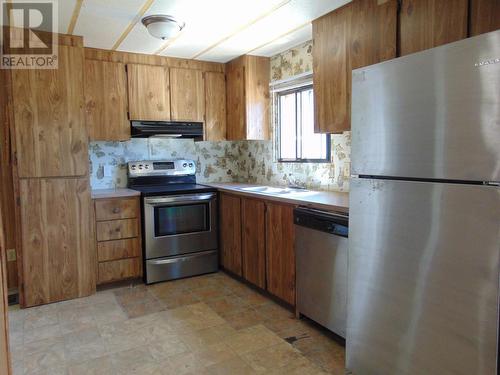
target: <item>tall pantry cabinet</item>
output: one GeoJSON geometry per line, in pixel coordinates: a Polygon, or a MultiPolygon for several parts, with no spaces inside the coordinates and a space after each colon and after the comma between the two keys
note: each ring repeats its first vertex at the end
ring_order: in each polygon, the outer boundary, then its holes
{"type": "Polygon", "coordinates": [[[18,248],[21,305],[27,307],[90,295],[95,291],[95,253],[91,239],[91,201],[88,171],[88,137],[85,123],[83,78],[84,72],[84,55],[82,38],[70,36],[59,36],[58,69],[38,69],[12,70],[11,75],[13,110],[14,175],[16,188],[19,235],[18,248]]]}

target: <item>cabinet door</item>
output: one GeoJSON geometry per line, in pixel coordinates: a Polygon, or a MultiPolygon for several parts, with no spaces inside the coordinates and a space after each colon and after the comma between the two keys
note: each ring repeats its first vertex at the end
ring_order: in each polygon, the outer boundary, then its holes
{"type": "Polygon", "coordinates": [[[6,252],[4,231],[2,221],[3,223],[3,217],[2,202],[0,199],[0,374],[10,375],[9,337],[8,336],[8,317],[7,288],[7,278],[6,271],[7,273],[5,253],[6,252]]]}
{"type": "Polygon", "coordinates": [[[95,291],[96,279],[95,273],[96,256],[91,237],[91,202],[88,179],[84,178],[79,179],[73,178],[57,179],[20,179],[20,206],[22,229],[24,289],[25,307],[43,304],[90,295],[95,291]]]}
{"type": "Polygon", "coordinates": [[[500,0],[470,0],[469,31],[470,37],[500,29],[500,0]]]}
{"type": "MultiPolygon", "coordinates": [[[[397,19],[398,5],[397,0],[356,0],[352,2],[352,19],[356,21],[350,23],[349,51],[350,57],[350,66],[351,70],[363,67],[391,59],[396,57],[397,39],[397,19]]],[[[352,74],[348,74],[349,81],[352,74]]]]}
{"type": "Polygon", "coordinates": [[[270,116],[270,92],[269,88],[270,72],[270,59],[267,57],[245,55],[245,90],[246,112],[246,140],[268,140],[270,136],[269,124],[270,116]]]}
{"type": "Polygon", "coordinates": [[[221,265],[226,269],[240,276],[242,275],[242,263],[241,240],[241,201],[239,197],[226,194],[221,194],[220,205],[220,220],[221,256],[221,265]]]}
{"type": "Polygon", "coordinates": [[[166,67],[158,66],[134,64],[127,64],[129,110],[129,116],[131,120],[148,120],[152,121],[157,120],[170,120],[170,93],[168,69],[166,67]]]}
{"type": "Polygon", "coordinates": [[[265,267],[266,263],[265,232],[265,205],[264,201],[246,198],[241,198],[242,227],[242,255],[243,277],[250,282],[261,288],[265,289],[266,285],[266,271],[265,267]]]}
{"type": "Polygon", "coordinates": [[[85,90],[86,120],[90,140],[121,141],[130,139],[130,124],[127,117],[127,83],[126,78],[125,65],[121,63],[99,61],[95,60],[85,60],[85,90]]]}
{"type": "Polygon", "coordinates": [[[237,59],[232,61],[226,65],[226,81],[227,125],[227,140],[246,140],[246,116],[245,93],[245,70],[242,57],[237,59]]]}
{"type": "Polygon", "coordinates": [[[267,280],[267,290],[272,294],[292,305],[295,305],[295,253],[294,248],[295,232],[293,220],[293,206],[276,203],[267,203],[266,218],[266,258],[267,280]]]}
{"type": "Polygon", "coordinates": [[[198,70],[177,68],[170,68],[171,106],[171,119],[177,121],[190,121],[203,122],[205,111],[205,95],[203,77],[202,72],[198,70]]]}
{"type": "Polygon", "coordinates": [[[456,41],[467,37],[468,0],[402,0],[401,5],[399,30],[400,40],[400,55],[402,56],[456,41]]]}
{"type": "Polygon", "coordinates": [[[350,68],[348,52],[348,43],[351,13],[351,4],[348,4],[318,19],[313,22],[313,65],[315,132],[320,133],[338,133],[350,129],[350,109],[349,105],[350,95],[350,81],[348,74],[350,68]]]}
{"type": "Polygon", "coordinates": [[[226,140],[226,84],[224,73],[209,72],[205,72],[205,83],[205,141],[215,141],[226,140]]]}
{"type": "Polygon", "coordinates": [[[84,52],[82,48],[71,47],[60,45],[58,49],[59,56],[58,69],[25,69],[12,70],[15,126],[15,134],[19,177],[81,176],[87,174],[88,166],[87,132],[84,117],[84,97],[83,78],[84,52]]]}

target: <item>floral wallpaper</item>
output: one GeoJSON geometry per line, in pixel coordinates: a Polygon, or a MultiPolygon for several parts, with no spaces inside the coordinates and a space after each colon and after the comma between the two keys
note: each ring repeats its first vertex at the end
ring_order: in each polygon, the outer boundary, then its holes
{"type": "Polygon", "coordinates": [[[292,77],[305,72],[310,72],[313,70],[312,57],[312,47],[313,49],[312,41],[308,41],[275,56],[271,57],[271,81],[276,81],[292,77]]]}
{"type": "MultiPolygon", "coordinates": [[[[350,131],[343,134],[332,135],[332,163],[280,163],[275,160],[274,141],[237,141],[195,142],[191,140],[169,139],[135,139],[125,142],[90,142],[89,155],[91,167],[91,185],[93,189],[104,188],[125,187],[127,183],[127,162],[137,160],[183,158],[195,160],[197,165],[197,182],[246,182],[259,184],[282,185],[294,184],[312,189],[338,191],[349,191],[350,150],[351,140],[350,131]]],[[[309,41],[271,58],[271,81],[281,80],[312,70],[312,42],[309,41]]]]}

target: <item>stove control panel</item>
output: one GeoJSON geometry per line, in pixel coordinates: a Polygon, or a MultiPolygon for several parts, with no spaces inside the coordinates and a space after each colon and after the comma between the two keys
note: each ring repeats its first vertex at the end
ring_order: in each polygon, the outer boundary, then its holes
{"type": "Polygon", "coordinates": [[[183,159],[177,159],[173,160],[159,160],[137,161],[128,162],[128,174],[130,177],[153,176],[173,176],[194,175],[196,172],[196,165],[193,160],[183,159]]]}

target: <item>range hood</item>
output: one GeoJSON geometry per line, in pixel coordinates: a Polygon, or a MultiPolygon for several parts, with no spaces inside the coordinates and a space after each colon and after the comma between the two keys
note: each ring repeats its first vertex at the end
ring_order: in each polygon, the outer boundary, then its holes
{"type": "Polygon", "coordinates": [[[203,122],[193,122],[149,121],[131,121],[131,134],[132,138],[147,138],[151,137],[160,138],[184,138],[193,139],[197,141],[203,140],[203,122]]]}

